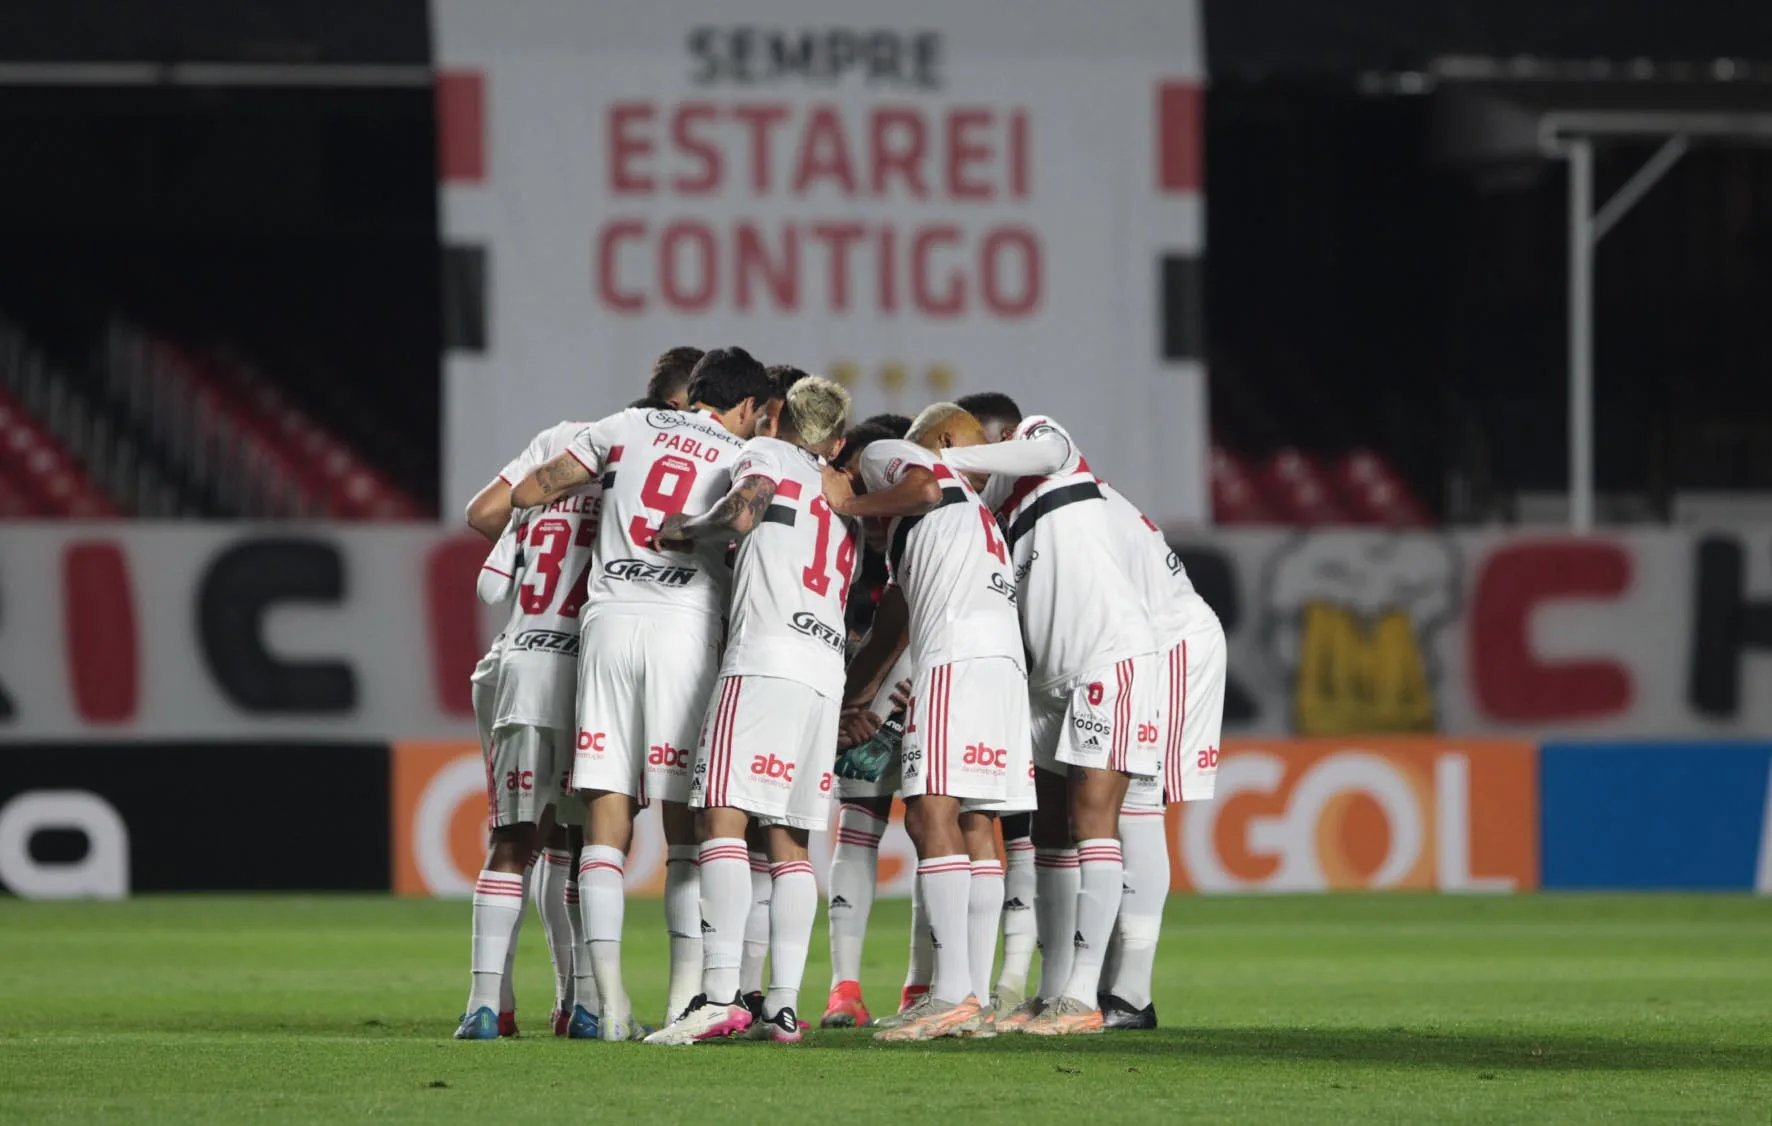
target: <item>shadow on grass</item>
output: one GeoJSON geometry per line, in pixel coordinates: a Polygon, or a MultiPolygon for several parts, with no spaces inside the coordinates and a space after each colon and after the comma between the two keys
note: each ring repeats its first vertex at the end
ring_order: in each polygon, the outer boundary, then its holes
{"type": "MultiPolygon", "coordinates": [[[[1011,1034],[984,1041],[945,1040],[915,1045],[879,1044],[868,1031],[810,1031],[804,1044],[790,1048],[750,1042],[700,1046],[695,1051],[892,1052],[910,1050],[971,1053],[995,1057],[1044,1057],[1058,1063],[1112,1057],[1115,1064],[1136,1065],[1139,1059],[1317,1062],[1441,1067],[1621,1071],[1772,1071],[1772,1032],[1767,1044],[1711,1043],[1668,1037],[1609,1037],[1571,1033],[1464,1033],[1398,1026],[1391,1028],[1167,1028],[1154,1032],[1126,1032],[1055,1040],[1011,1034]]],[[[161,1022],[155,1030],[175,1043],[179,1034],[305,1037],[448,1043],[452,1026],[399,1019],[340,1022],[335,1014],[296,1014],[269,1023],[244,1016],[236,1020],[194,1013],[161,1022]]],[[[558,1043],[559,1050],[595,1052],[661,1049],[554,1041],[543,1024],[507,1048],[524,1052],[535,1041],[558,1043]]]]}
{"type": "MultiPolygon", "coordinates": [[[[1104,1056],[1323,1062],[1562,1070],[1673,1071],[1691,1070],[1772,1071],[1772,1046],[1706,1043],[1675,1039],[1629,1039],[1576,1035],[1452,1033],[1402,1027],[1390,1029],[1166,1029],[1153,1033],[1118,1033],[1053,1040],[1013,1034],[985,1041],[943,1041],[921,1047],[995,1055],[1104,1056]]],[[[822,1032],[808,1037],[809,1046],[841,1050],[893,1050],[898,1046],[874,1043],[867,1034],[822,1032]]]]}

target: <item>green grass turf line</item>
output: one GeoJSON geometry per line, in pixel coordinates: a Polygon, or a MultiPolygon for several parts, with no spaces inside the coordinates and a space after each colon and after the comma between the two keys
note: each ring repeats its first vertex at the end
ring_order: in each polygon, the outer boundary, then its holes
{"type": "MultiPolygon", "coordinates": [[[[874,1045],[866,1032],[812,1033],[804,1045],[719,1044],[680,1049],[564,1042],[546,1034],[553,985],[537,918],[526,918],[517,974],[522,1040],[477,1045],[449,1041],[467,987],[468,905],[368,897],[153,897],[112,904],[42,904],[0,898],[0,1122],[768,1122],[1143,1123],[1519,1122],[1772,1123],[1772,901],[1737,897],[1541,896],[1511,898],[1363,896],[1171,899],[1156,991],[1162,1030],[1053,1042],[1024,1037],[924,1046],[874,1045]]],[[[661,1015],[666,967],[660,905],[629,905],[627,982],[643,1017],[661,1015]]],[[[903,972],[907,907],[902,901],[877,905],[863,978],[876,1015],[891,1010],[903,972]]],[[[802,1016],[817,1020],[829,978],[821,920],[802,998],[802,1016]]]]}

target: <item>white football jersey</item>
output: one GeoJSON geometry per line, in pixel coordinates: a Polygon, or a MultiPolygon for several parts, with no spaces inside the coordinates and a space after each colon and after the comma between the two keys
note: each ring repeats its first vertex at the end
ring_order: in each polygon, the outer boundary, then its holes
{"type": "MultiPolygon", "coordinates": [[[[594,480],[545,506],[518,513],[516,521],[517,553],[511,579],[514,592],[501,663],[497,725],[522,724],[571,730],[573,718],[580,624],[593,565],[601,502],[599,486],[594,480]]],[[[522,453],[499,474],[502,480],[519,483],[535,469],[566,452],[585,423],[562,422],[539,433],[522,453]]]]}
{"type": "Polygon", "coordinates": [[[755,675],[796,680],[839,702],[843,693],[846,640],[845,605],[857,562],[858,536],[850,522],[834,514],[824,499],[820,464],[815,456],[804,449],[768,436],[747,441],[731,473],[734,488],[747,477],[764,477],[775,483],[774,497],[758,523],[739,543],[722,676],[755,675]]]}
{"type": "Polygon", "coordinates": [[[653,540],[665,517],[681,512],[703,513],[725,496],[730,486],[730,470],[744,442],[727,431],[711,412],[629,408],[580,429],[568,450],[602,483],[602,518],[596,541],[597,568],[590,582],[588,619],[604,613],[674,611],[702,616],[717,624],[725,611],[732,581],[725,542],[703,542],[691,553],[660,552],[653,540]]]}
{"type": "Polygon", "coordinates": [[[977,446],[944,451],[944,460],[956,469],[991,472],[983,498],[1002,522],[1013,560],[1022,623],[1031,662],[1030,687],[1043,691],[1061,689],[1122,660],[1157,651],[1158,644],[1131,583],[1119,562],[1100,485],[1069,434],[1046,416],[1027,417],[1001,446],[977,446]],[[1004,449],[1017,441],[1041,442],[1056,448],[1057,469],[1045,474],[1016,476],[991,470],[991,460],[1012,460],[1026,451],[1004,449]]]}
{"type": "Polygon", "coordinates": [[[883,491],[898,483],[912,466],[931,470],[942,485],[943,498],[938,507],[922,515],[894,519],[888,530],[888,565],[892,580],[903,589],[909,609],[910,650],[918,670],[954,661],[988,657],[1009,657],[1021,668],[1026,660],[1015,606],[1016,594],[1006,548],[994,517],[968,485],[926,449],[904,440],[877,440],[860,453],[859,470],[869,492],[883,491]]]}
{"type": "Polygon", "coordinates": [[[1167,647],[1178,638],[1190,635],[1215,616],[1204,601],[1198,596],[1182,562],[1156,524],[1148,519],[1138,508],[1104,481],[1099,484],[1108,512],[1117,555],[1143,604],[1158,644],[1167,647]]]}

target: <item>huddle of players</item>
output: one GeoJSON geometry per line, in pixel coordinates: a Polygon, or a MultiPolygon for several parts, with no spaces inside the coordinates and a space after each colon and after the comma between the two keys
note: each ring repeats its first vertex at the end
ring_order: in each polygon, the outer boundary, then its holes
{"type": "MultiPolygon", "coordinates": [[[[883,418],[840,433],[849,399],[836,385],[723,348],[696,360],[679,410],[640,405],[596,423],[547,430],[470,505],[470,523],[498,541],[483,573],[483,598],[514,585],[518,599],[475,694],[488,756],[494,844],[475,893],[474,986],[458,1038],[496,1037],[509,1006],[507,963],[537,843],[549,844],[538,891],[557,970],[556,1033],[621,1040],[641,1035],[621,982],[622,869],[637,808],[659,798],[668,848],[666,907],[672,947],[669,1023],[646,1040],[677,1045],[740,1034],[793,1042],[802,1034],[795,1010],[817,900],[806,836],[825,824],[840,733],[850,774],[883,775],[882,717],[901,678],[908,680],[896,782],[844,783],[831,901],[835,977],[826,1025],[866,1022],[855,977],[885,804],[898,788],[919,858],[916,897],[928,982],[876,1036],[889,1041],[992,1034],[998,1026],[1048,1034],[1099,1031],[1101,967],[1116,934],[1115,986],[1148,1002],[1150,963],[1168,880],[1162,802],[1210,796],[1223,678],[1223,635],[1152,524],[1094,477],[1062,428],[995,395],[928,408],[901,438],[883,418]],[[857,520],[893,576],[867,638],[844,670],[844,605],[857,562],[857,520]],[[997,1018],[987,988],[1001,917],[1008,915],[1005,966],[996,1001],[1012,1004],[1026,977],[1034,943],[1015,908],[1033,898],[1043,959],[1041,991],[997,1018]],[[1035,888],[1006,888],[994,819],[1033,811],[1031,858],[1025,818],[1004,825],[1012,886],[1033,870],[1035,888]],[[576,885],[580,927],[571,928],[574,798],[585,798],[576,885]],[[769,993],[760,992],[763,953],[772,961],[769,993]]],[[[654,383],[689,353],[661,356],[654,383]]]]}

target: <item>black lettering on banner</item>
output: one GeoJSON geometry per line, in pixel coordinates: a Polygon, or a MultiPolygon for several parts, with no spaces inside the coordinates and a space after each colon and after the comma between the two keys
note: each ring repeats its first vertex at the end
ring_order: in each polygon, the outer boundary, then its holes
{"type": "Polygon", "coordinates": [[[201,584],[198,609],[200,642],[211,677],[234,704],[254,713],[343,713],[356,708],[358,696],[354,670],[341,660],[287,660],[268,650],[263,637],[263,620],[270,609],[289,602],[339,604],[344,594],[343,558],[335,547],[320,540],[293,539],[251,540],[226,549],[209,565],[201,584]]]}
{"type": "Polygon", "coordinates": [[[1734,537],[1705,536],[1696,543],[1694,569],[1694,619],[1688,689],[1689,702],[1694,709],[1711,717],[1726,718],[1737,714],[1740,704],[1741,660],[1747,650],[1760,650],[1772,653],[1772,599],[1749,600],[1745,591],[1745,549],[1734,537]]]}
{"type": "MultiPolygon", "coordinates": [[[[1172,549],[1180,557],[1197,592],[1216,613],[1228,639],[1233,636],[1240,623],[1240,604],[1234,566],[1231,560],[1214,549],[1201,547],[1182,547],[1171,544],[1172,549]]],[[[1227,669],[1223,720],[1228,725],[1252,723],[1259,718],[1259,709],[1250,693],[1240,685],[1234,667],[1227,669]]]]}

